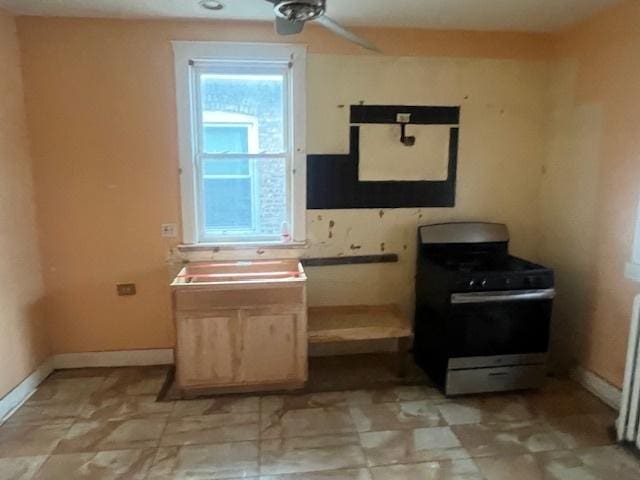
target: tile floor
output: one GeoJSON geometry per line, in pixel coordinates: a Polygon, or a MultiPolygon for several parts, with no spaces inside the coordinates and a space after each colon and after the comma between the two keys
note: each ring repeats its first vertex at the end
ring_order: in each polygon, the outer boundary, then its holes
{"type": "Polygon", "coordinates": [[[0,479],[174,480],[253,479],[268,480],[481,480],[640,480],[640,461],[614,443],[611,430],[615,413],[570,381],[551,380],[543,391],[446,399],[437,390],[424,386],[280,396],[222,397],[214,399],[159,403],[154,400],[165,379],[165,367],[72,370],[55,372],[21,408],[0,427],[0,479]]]}

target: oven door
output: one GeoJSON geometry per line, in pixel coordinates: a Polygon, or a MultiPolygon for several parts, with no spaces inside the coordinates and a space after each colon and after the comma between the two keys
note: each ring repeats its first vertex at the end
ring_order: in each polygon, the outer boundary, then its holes
{"type": "Polygon", "coordinates": [[[448,340],[450,357],[483,357],[530,356],[525,354],[542,354],[547,352],[548,348],[552,303],[555,293],[554,289],[529,290],[459,293],[451,294],[450,309],[448,323],[448,340]]]}

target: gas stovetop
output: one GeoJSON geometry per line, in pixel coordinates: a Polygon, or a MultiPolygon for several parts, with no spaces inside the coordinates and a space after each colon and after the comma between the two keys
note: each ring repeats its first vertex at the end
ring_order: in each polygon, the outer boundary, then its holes
{"type": "Polygon", "coordinates": [[[511,272],[516,272],[531,271],[543,269],[543,267],[522,259],[512,256],[502,257],[504,256],[492,257],[483,256],[479,257],[468,256],[464,259],[457,256],[448,257],[434,258],[433,262],[438,264],[448,270],[463,273],[470,273],[495,272],[507,274],[511,272]]]}
{"type": "Polygon", "coordinates": [[[480,261],[470,261],[460,262],[456,260],[440,258],[436,260],[424,259],[424,268],[428,269],[429,265],[442,267],[439,269],[433,268],[433,275],[446,284],[450,285],[450,292],[459,291],[469,292],[477,291],[549,288],[553,287],[553,274],[551,270],[528,261],[515,257],[510,256],[500,261],[489,261],[485,258],[480,261]]]}
{"type": "Polygon", "coordinates": [[[510,255],[508,251],[508,233],[505,226],[493,224],[443,224],[431,226],[420,227],[419,270],[423,272],[431,270],[430,277],[432,281],[436,278],[445,285],[448,292],[462,292],[549,288],[553,287],[553,272],[549,269],[526,260],[510,255]]]}

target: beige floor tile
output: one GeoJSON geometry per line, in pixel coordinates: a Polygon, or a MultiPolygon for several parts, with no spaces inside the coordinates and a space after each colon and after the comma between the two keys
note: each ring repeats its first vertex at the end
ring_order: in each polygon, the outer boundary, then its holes
{"type": "Polygon", "coordinates": [[[221,414],[174,418],[170,419],[161,440],[163,446],[200,444],[223,443],[247,440],[257,440],[259,436],[259,413],[249,413],[247,414],[221,414]]]}
{"type": "Polygon", "coordinates": [[[578,450],[574,452],[592,476],[599,479],[630,480],[636,480],[640,479],[640,456],[632,453],[619,446],[612,445],[578,450]]]}
{"type": "Polygon", "coordinates": [[[53,380],[71,378],[81,378],[100,377],[105,378],[116,370],[118,368],[110,367],[93,367],[91,368],[77,368],[56,370],[49,376],[47,380],[53,380]]]}
{"type": "Polygon", "coordinates": [[[115,370],[108,376],[100,387],[99,391],[106,395],[158,395],[165,382],[169,368],[168,366],[155,366],[153,367],[128,367],[115,370]]]}
{"type": "Polygon", "coordinates": [[[110,420],[115,421],[151,417],[168,417],[173,410],[174,406],[173,402],[156,402],[156,395],[135,395],[111,396],[100,394],[93,394],[82,408],[79,417],[85,420],[110,420]]]}
{"type": "Polygon", "coordinates": [[[615,420],[614,416],[610,414],[601,415],[595,414],[587,414],[585,415],[576,415],[564,417],[550,417],[546,419],[548,423],[563,441],[568,448],[579,448],[608,445],[616,443],[616,437],[614,432],[615,420]]]}
{"type": "Polygon", "coordinates": [[[91,452],[122,449],[139,449],[156,447],[166,424],[166,419],[156,418],[147,418],[122,421],[77,421],[69,430],[64,438],[58,445],[55,451],[56,454],[91,452]]]}
{"type": "Polygon", "coordinates": [[[473,457],[501,455],[513,455],[549,451],[567,448],[566,443],[543,421],[535,420],[533,421],[511,422],[504,422],[489,424],[470,424],[451,426],[452,429],[462,444],[473,457]]]}
{"type": "Polygon", "coordinates": [[[297,409],[328,407],[343,407],[407,401],[428,400],[437,403],[447,400],[436,388],[425,386],[398,386],[400,387],[366,390],[354,390],[314,393],[295,395],[268,396],[261,399],[263,411],[270,412],[277,410],[287,411],[297,409]]]}
{"type": "Polygon", "coordinates": [[[578,387],[572,389],[572,384],[568,383],[561,388],[557,385],[549,390],[545,389],[538,391],[534,391],[523,394],[523,398],[533,413],[538,416],[543,417],[558,417],[582,414],[610,414],[613,410],[588,392],[578,387]]]}
{"type": "Polygon", "coordinates": [[[260,445],[261,458],[261,475],[275,475],[340,469],[358,467],[364,467],[366,463],[365,455],[359,441],[357,434],[348,434],[313,437],[301,437],[267,440],[261,440],[260,445]]]}
{"type": "Polygon", "coordinates": [[[129,450],[107,451],[92,453],[81,453],[50,456],[39,471],[35,479],[40,480],[62,479],[67,480],[114,480],[118,479],[137,480],[143,480],[155,457],[156,449],[145,449],[143,450],[129,450]]]}
{"type": "Polygon", "coordinates": [[[59,404],[69,402],[77,403],[85,400],[92,393],[98,390],[104,381],[104,377],[89,377],[85,378],[49,378],[42,383],[28,401],[25,405],[38,405],[59,404]]]}
{"type": "Polygon", "coordinates": [[[501,456],[476,459],[476,462],[487,480],[511,480],[516,471],[518,480],[637,480],[640,476],[640,460],[617,446],[606,446],[589,449],[566,451],[559,451],[511,456],[501,456]]]}
{"type": "Polygon", "coordinates": [[[495,396],[484,396],[456,399],[438,405],[438,409],[445,420],[449,425],[455,425],[475,423],[485,423],[503,421],[514,421],[527,420],[534,417],[532,412],[521,396],[500,394],[495,396]]]}
{"type": "Polygon", "coordinates": [[[260,397],[255,397],[220,396],[216,398],[192,400],[176,401],[171,417],[192,416],[229,413],[241,414],[246,413],[257,413],[260,409],[260,397]]]}
{"type": "Polygon", "coordinates": [[[51,453],[63,438],[72,424],[69,422],[55,424],[43,425],[3,425],[0,429],[0,458],[9,457],[46,455],[51,453]]]}
{"type": "Polygon", "coordinates": [[[369,404],[373,404],[372,392],[361,390],[349,390],[351,391],[328,392],[314,393],[297,395],[293,394],[288,395],[266,396],[261,398],[261,404],[262,412],[269,414],[275,412],[285,413],[291,410],[317,408],[346,407],[352,405],[369,404]]]}
{"type": "Polygon", "coordinates": [[[175,447],[167,447],[159,449],[157,456],[147,478],[149,480],[202,480],[229,479],[254,477],[258,475],[258,447],[256,442],[236,442],[224,444],[175,447]]]}
{"type": "Polygon", "coordinates": [[[417,386],[401,386],[384,389],[371,390],[370,393],[373,403],[406,402],[411,401],[428,400],[433,403],[439,403],[449,401],[437,388],[424,385],[417,386]]]}
{"type": "Polygon", "coordinates": [[[444,424],[444,422],[438,411],[437,407],[428,400],[421,401],[389,403],[352,407],[350,410],[358,431],[362,432],[371,431],[382,431],[440,426],[444,424]]]}
{"type": "Polygon", "coordinates": [[[370,468],[373,480],[483,480],[482,475],[473,460],[467,459],[459,460],[400,465],[377,467],[370,468]]]}
{"type": "Polygon", "coordinates": [[[361,468],[359,469],[348,469],[328,471],[318,472],[307,472],[295,474],[289,474],[273,476],[261,476],[259,480],[371,480],[371,476],[368,469],[361,468]]]}
{"type": "Polygon", "coordinates": [[[261,438],[293,437],[298,436],[314,436],[355,432],[355,425],[347,408],[341,407],[329,407],[325,408],[314,408],[294,410],[279,410],[270,412],[263,411],[261,415],[261,438]]]}
{"type": "Polygon", "coordinates": [[[17,424],[24,424],[41,425],[57,423],[61,423],[65,421],[72,421],[78,418],[88,399],[88,397],[83,400],[74,399],[66,403],[40,404],[34,404],[27,402],[7,420],[6,425],[17,424]]]}
{"type": "Polygon", "coordinates": [[[0,479],[5,480],[31,480],[47,458],[46,454],[41,456],[20,457],[8,458],[0,458],[0,479]]]}
{"type": "Polygon", "coordinates": [[[219,479],[286,480],[478,480],[486,475],[486,480],[640,480],[639,460],[613,444],[614,412],[571,381],[552,379],[538,392],[486,395],[449,400],[430,386],[409,386],[323,393],[258,396],[224,396],[190,401],[160,402],[154,401],[165,380],[167,366],[105,369],[80,369],[55,372],[0,430],[0,479],[22,480],[37,479],[143,479],[148,469],[151,480],[204,480],[219,479]]]}
{"type": "Polygon", "coordinates": [[[43,382],[25,404],[8,419],[7,424],[42,424],[59,423],[66,420],[73,420],[78,417],[84,406],[88,401],[91,394],[97,390],[105,379],[101,377],[90,377],[86,378],[72,378],[48,379],[43,382]]]}
{"type": "MultiPolygon", "coordinates": [[[[476,463],[487,480],[514,480],[516,474],[518,480],[551,480],[551,476],[547,475],[543,463],[538,461],[537,456],[532,454],[521,454],[523,455],[499,456],[480,458],[475,459],[476,463]]],[[[593,480],[588,477],[584,477],[584,480],[593,480]]],[[[577,480],[583,477],[575,477],[577,480]]]]}
{"type": "Polygon", "coordinates": [[[449,427],[432,427],[409,430],[370,432],[360,434],[361,443],[366,453],[369,466],[390,465],[394,464],[411,463],[468,458],[469,454],[462,446],[458,439],[449,427]]]}

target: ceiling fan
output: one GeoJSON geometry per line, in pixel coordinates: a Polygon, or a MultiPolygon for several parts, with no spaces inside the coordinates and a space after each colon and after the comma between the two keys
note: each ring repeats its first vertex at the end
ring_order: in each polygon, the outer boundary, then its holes
{"type": "Polygon", "coordinates": [[[378,48],[372,43],[365,39],[354,34],[337,23],[326,15],[326,0],[265,0],[274,5],[276,32],[282,35],[288,35],[300,33],[303,29],[305,23],[309,21],[314,21],[326,28],[337,35],[342,37],[347,40],[370,50],[378,52],[378,48]]]}

